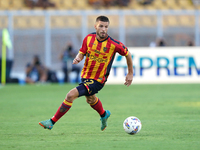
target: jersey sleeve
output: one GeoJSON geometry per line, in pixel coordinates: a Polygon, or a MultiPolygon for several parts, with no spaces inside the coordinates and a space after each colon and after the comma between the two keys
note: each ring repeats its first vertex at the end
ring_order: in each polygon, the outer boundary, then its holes
{"type": "Polygon", "coordinates": [[[122,43],[120,41],[116,48],[116,50],[119,54],[123,56],[127,56],[129,52],[128,53],[128,48],[122,43]]]}
{"type": "Polygon", "coordinates": [[[85,37],[83,41],[82,46],[79,51],[79,53],[84,54],[84,56],[87,52],[87,37],[85,37]]]}

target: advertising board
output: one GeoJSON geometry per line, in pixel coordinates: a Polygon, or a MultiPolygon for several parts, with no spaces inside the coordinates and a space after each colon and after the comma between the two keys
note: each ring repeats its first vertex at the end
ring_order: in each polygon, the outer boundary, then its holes
{"type": "MultiPolygon", "coordinates": [[[[128,48],[132,55],[134,74],[133,83],[145,84],[154,83],[200,83],[200,47],[156,47],[154,48],[146,47],[144,48],[128,48]]],[[[119,84],[124,83],[127,72],[126,58],[117,54],[116,54],[110,74],[107,83],[115,84],[119,84]]]]}

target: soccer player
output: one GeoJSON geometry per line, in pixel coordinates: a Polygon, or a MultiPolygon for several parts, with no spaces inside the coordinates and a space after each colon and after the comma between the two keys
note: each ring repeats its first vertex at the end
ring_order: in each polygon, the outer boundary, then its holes
{"type": "Polygon", "coordinates": [[[100,116],[101,124],[101,130],[103,131],[107,126],[107,120],[111,114],[109,110],[105,110],[100,100],[95,94],[102,89],[106,82],[116,53],[118,53],[126,58],[128,68],[128,72],[125,78],[125,83],[124,83],[127,87],[132,84],[133,74],[133,69],[132,58],[130,53],[127,48],[121,42],[114,39],[110,37],[107,33],[109,25],[109,19],[105,16],[100,16],[96,18],[95,28],[97,32],[89,34],[84,38],[81,48],[76,56],[73,61],[73,64],[77,64],[86,56],[85,62],[81,74],[81,78],[82,82],[76,87],[70,90],[67,94],[64,100],[53,117],[45,121],[38,122],[39,124],[46,129],[52,129],[54,124],[66,113],[68,112],[71,107],[74,100],[79,97],[85,96],[87,102],[93,109],[97,111],[100,116]]]}

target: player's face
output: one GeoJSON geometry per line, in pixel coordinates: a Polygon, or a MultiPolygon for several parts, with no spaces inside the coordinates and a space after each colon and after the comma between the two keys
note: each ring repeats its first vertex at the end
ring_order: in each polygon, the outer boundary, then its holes
{"type": "Polygon", "coordinates": [[[96,22],[95,26],[97,37],[97,38],[102,39],[106,38],[109,24],[109,22],[105,22],[100,21],[96,22]]]}

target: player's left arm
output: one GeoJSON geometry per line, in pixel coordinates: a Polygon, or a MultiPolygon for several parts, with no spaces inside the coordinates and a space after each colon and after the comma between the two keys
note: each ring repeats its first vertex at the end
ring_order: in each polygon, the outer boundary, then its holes
{"type": "Polygon", "coordinates": [[[128,51],[128,55],[126,56],[125,56],[127,63],[128,68],[128,72],[126,76],[124,86],[125,84],[128,88],[129,85],[131,85],[133,78],[133,66],[132,59],[130,51],[128,51]]]}

